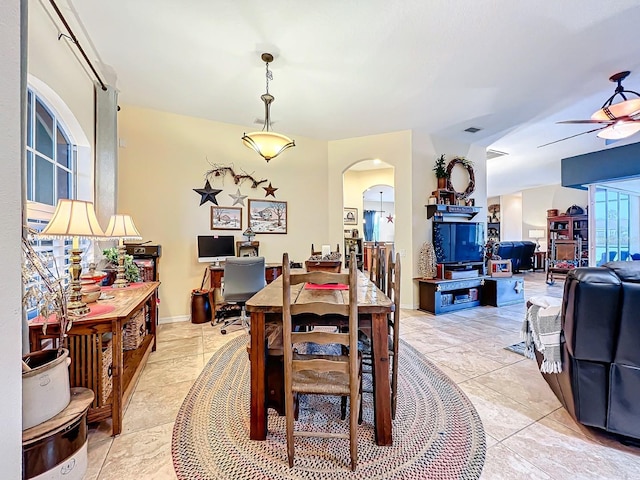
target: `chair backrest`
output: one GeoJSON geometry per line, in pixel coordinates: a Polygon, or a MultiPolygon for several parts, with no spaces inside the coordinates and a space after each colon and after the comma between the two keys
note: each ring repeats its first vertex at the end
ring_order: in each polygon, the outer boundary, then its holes
{"type": "Polygon", "coordinates": [[[225,301],[236,302],[243,302],[265,287],[266,283],[265,276],[265,261],[264,257],[228,257],[225,262],[224,271],[224,283],[223,296],[225,301]]]}
{"type": "MultiPolygon", "coordinates": [[[[283,339],[284,346],[285,380],[290,377],[293,371],[311,370],[320,371],[342,371],[350,374],[352,379],[357,378],[357,355],[351,355],[349,361],[347,372],[344,362],[338,362],[327,359],[319,359],[309,360],[299,359],[293,360],[293,344],[308,342],[319,344],[340,344],[350,348],[349,352],[357,352],[358,330],[357,303],[357,270],[354,254],[350,260],[349,273],[332,273],[317,271],[295,274],[290,273],[288,253],[284,253],[283,258],[282,270],[283,294],[283,339]],[[333,283],[349,285],[348,296],[348,302],[330,302],[324,301],[297,303],[292,304],[291,286],[306,283],[329,284],[333,283]],[[321,331],[299,332],[292,332],[292,316],[309,314],[318,316],[329,315],[333,316],[340,315],[348,318],[349,326],[349,333],[337,333],[321,331]]],[[[341,296],[347,293],[343,290],[335,290],[335,294],[341,296]]],[[[321,290],[324,296],[327,292],[321,290]]]]}
{"type": "Polygon", "coordinates": [[[395,306],[395,310],[393,313],[393,317],[399,315],[400,301],[401,267],[400,254],[396,252],[395,261],[390,254],[387,266],[386,294],[393,302],[395,306]]]}
{"type": "Polygon", "coordinates": [[[369,275],[370,281],[377,285],[377,277],[379,269],[379,261],[380,249],[378,245],[375,245],[371,250],[371,261],[369,267],[369,275]]]}

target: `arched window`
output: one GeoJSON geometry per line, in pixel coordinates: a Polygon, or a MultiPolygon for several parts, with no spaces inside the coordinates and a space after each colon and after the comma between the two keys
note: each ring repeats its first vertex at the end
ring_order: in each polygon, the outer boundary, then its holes
{"type": "Polygon", "coordinates": [[[77,150],[58,117],[33,90],[29,89],[27,105],[26,172],[26,194],[27,200],[46,205],[55,206],[59,198],[75,198],[76,188],[77,150]]]}
{"type": "MultiPolygon", "coordinates": [[[[88,161],[79,162],[79,148],[58,110],[52,104],[62,100],[54,94],[52,103],[41,92],[51,90],[36,79],[35,81],[39,88],[28,87],[27,93],[26,120],[27,124],[25,154],[26,221],[28,226],[38,231],[42,230],[51,218],[58,200],[67,198],[74,199],[78,197],[78,191],[92,190],[92,185],[79,185],[79,182],[89,183],[92,177],[91,173],[82,171],[83,165],[85,171],[88,161]]],[[[34,245],[38,251],[50,254],[55,260],[61,275],[67,276],[69,261],[69,251],[71,247],[71,240],[37,240],[34,245]]],[[[27,308],[28,319],[34,317],[38,313],[32,308],[27,308]]],[[[85,145],[80,148],[83,158],[88,156],[89,149],[85,145]]],[[[78,124],[73,117],[71,121],[78,124]]],[[[85,252],[89,250],[85,244],[85,252]]],[[[68,109],[64,112],[69,115],[68,109]]]]}

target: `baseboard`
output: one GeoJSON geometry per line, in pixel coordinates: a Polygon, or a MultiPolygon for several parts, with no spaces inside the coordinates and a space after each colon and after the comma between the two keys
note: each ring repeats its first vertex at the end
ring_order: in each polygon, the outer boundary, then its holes
{"type": "Polygon", "coordinates": [[[166,317],[160,317],[158,320],[158,324],[166,324],[182,322],[186,322],[190,320],[190,316],[188,315],[180,315],[182,316],[166,317]]]}

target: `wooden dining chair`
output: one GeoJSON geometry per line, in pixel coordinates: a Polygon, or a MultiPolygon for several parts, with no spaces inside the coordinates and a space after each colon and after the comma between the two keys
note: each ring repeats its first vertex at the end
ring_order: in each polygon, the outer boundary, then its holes
{"type": "MultiPolygon", "coordinates": [[[[289,467],[293,467],[294,457],[294,436],[315,436],[325,438],[350,438],[351,469],[355,471],[357,464],[357,426],[359,406],[361,402],[361,367],[357,347],[358,318],[357,309],[357,272],[355,259],[352,255],[348,274],[329,273],[320,271],[295,274],[290,273],[288,253],[283,254],[283,334],[285,389],[285,401],[287,448],[289,467]],[[294,405],[294,394],[328,394],[349,397],[349,434],[315,431],[294,431],[295,410],[294,405]],[[292,286],[307,283],[324,284],[336,283],[349,285],[348,302],[338,301],[334,303],[325,301],[314,301],[302,303],[292,303],[292,286]],[[292,318],[309,315],[339,317],[347,318],[350,327],[348,333],[329,332],[316,330],[309,332],[292,331],[292,318]],[[334,355],[324,354],[298,353],[293,346],[307,342],[323,345],[337,344],[347,348],[344,353],[334,355]]],[[[336,297],[347,295],[345,290],[334,290],[336,297]]],[[[325,289],[322,296],[326,296],[325,289]]]]}
{"type": "Polygon", "coordinates": [[[377,285],[379,266],[379,261],[380,249],[378,245],[375,245],[371,250],[371,261],[369,267],[369,277],[370,281],[377,285]]]}
{"type": "Polygon", "coordinates": [[[398,374],[398,356],[400,336],[400,304],[401,270],[400,254],[396,253],[395,261],[392,261],[392,255],[389,256],[389,260],[387,274],[387,296],[393,301],[394,307],[393,311],[389,315],[389,325],[390,331],[389,342],[389,354],[392,358],[391,389],[391,397],[392,419],[395,419],[396,413],[398,386],[397,388],[398,374]]]}

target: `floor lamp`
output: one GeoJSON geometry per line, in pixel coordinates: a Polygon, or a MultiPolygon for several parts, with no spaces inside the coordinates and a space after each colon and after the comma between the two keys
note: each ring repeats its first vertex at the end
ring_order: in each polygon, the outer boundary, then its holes
{"type": "Polygon", "coordinates": [[[109,223],[105,232],[105,236],[112,238],[116,238],[119,240],[118,247],[118,263],[116,279],[112,286],[114,288],[123,288],[129,286],[125,276],[125,268],[124,264],[126,249],[124,245],[124,240],[141,240],[142,236],[137,229],[130,215],[124,214],[115,214],[110,217],[109,223]]]}
{"type": "Polygon", "coordinates": [[[90,239],[103,238],[104,234],[97,220],[93,203],[79,200],[59,199],[52,218],[45,229],[37,236],[41,238],[72,238],[72,244],[69,269],[70,277],[70,293],[67,308],[71,316],[79,317],[87,314],[90,310],[82,300],[80,277],[82,271],[81,262],[82,249],[78,246],[80,237],[90,239]]]}

